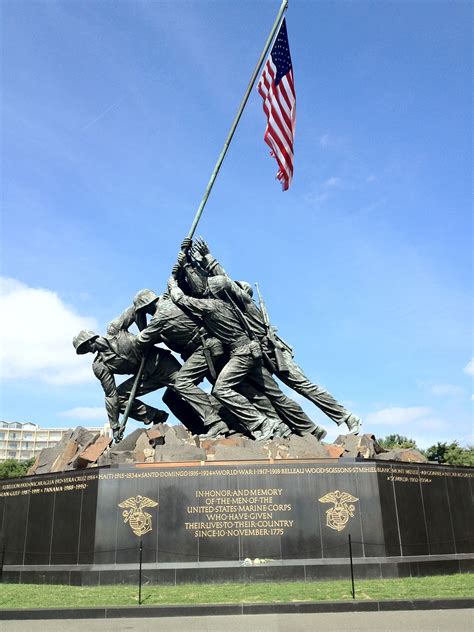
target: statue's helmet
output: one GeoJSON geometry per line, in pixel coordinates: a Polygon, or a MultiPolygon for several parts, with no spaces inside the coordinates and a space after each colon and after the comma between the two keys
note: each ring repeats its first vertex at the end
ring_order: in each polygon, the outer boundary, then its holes
{"type": "Polygon", "coordinates": [[[220,275],[213,277],[209,277],[207,280],[208,288],[208,292],[210,296],[217,297],[221,297],[225,296],[224,293],[229,287],[229,282],[228,278],[222,275],[220,275]]]}
{"type": "Polygon", "coordinates": [[[78,335],[73,338],[73,345],[75,348],[77,354],[84,354],[89,351],[85,348],[85,344],[90,341],[96,339],[100,336],[91,330],[81,330],[78,335]]]}
{"type": "Polygon", "coordinates": [[[136,310],[139,310],[148,307],[159,299],[159,297],[153,290],[147,289],[143,289],[138,292],[133,299],[133,303],[136,310]]]}
{"type": "Polygon", "coordinates": [[[236,281],[236,284],[243,290],[251,297],[253,297],[253,289],[250,283],[249,283],[245,281],[236,281]]]}

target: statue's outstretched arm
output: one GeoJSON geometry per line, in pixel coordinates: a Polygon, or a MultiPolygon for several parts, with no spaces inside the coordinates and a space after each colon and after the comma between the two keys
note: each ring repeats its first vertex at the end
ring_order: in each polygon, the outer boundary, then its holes
{"type": "Polygon", "coordinates": [[[136,313],[135,308],[132,304],[124,310],[120,315],[110,322],[107,328],[107,333],[110,335],[115,335],[121,330],[128,330],[131,325],[136,321],[136,313]]]}

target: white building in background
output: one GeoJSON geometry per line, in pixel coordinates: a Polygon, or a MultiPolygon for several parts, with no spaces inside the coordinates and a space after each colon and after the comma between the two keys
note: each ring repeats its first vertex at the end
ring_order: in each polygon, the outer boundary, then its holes
{"type": "MultiPolygon", "coordinates": [[[[28,422],[12,422],[0,421],[0,462],[9,459],[16,459],[22,461],[35,457],[42,449],[53,446],[58,443],[69,430],[68,428],[41,428],[36,424],[28,422]]],[[[104,435],[110,436],[110,427],[108,423],[101,428],[86,428],[87,430],[104,435]]]]}

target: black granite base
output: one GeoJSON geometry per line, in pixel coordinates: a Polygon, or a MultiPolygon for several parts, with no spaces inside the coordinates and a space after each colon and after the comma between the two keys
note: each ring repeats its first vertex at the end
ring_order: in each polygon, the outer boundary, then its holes
{"type": "Polygon", "coordinates": [[[472,495],[473,468],[376,462],[318,461],[271,461],[270,463],[140,464],[133,466],[89,469],[70,473],[30,477],[0,482],[0,558],[3,562],[2,581],[74,584],[135,583],[141,543],[145,582],[160,583],[305,580],[349,578],[349,534],[351,539],[356,578],[376,578],[471,572],[474,549],[472,495]]]}

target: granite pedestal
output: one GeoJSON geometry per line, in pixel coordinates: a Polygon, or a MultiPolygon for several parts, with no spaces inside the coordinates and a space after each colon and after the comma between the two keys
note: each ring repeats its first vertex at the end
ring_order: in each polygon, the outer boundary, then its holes
{"type": "Polygon", "coordinates": [[[5,582],[82,584],[136,583],[140,541],[143,549],[143,581],[152,583],[301,580],[350,578],[348,537],[350,533],[356,578],[375,578],[468,572],[474,569],[474,551],[472,495],[473,468],[335,459],[264,462],[158,463],[108,467],[0,481],[1,580],[5,582]]]}

